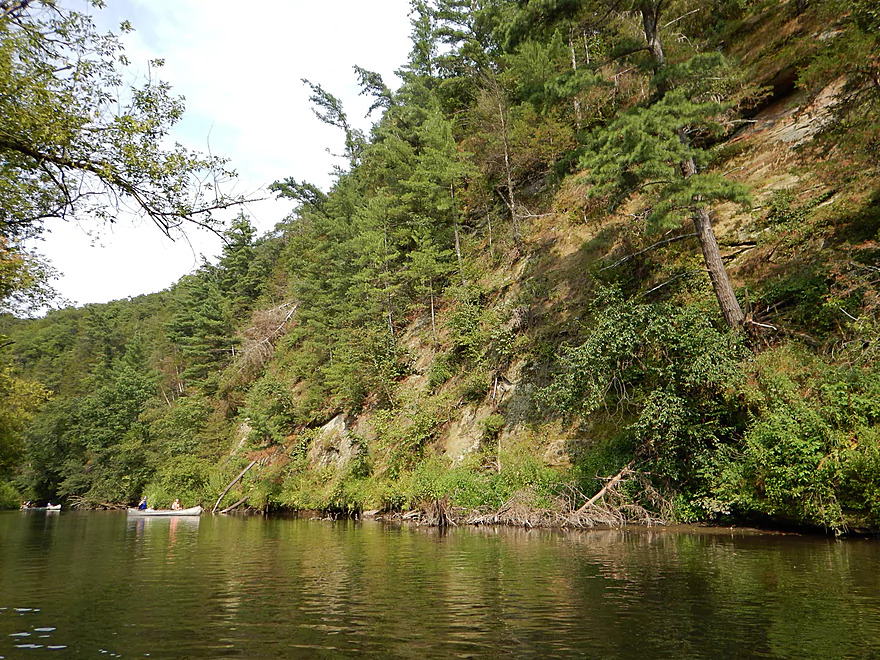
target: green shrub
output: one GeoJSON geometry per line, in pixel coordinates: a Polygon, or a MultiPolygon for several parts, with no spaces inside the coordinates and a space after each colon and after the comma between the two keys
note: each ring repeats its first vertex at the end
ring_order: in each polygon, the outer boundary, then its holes
{"type": "Polygon", "coordinates": [[[490,385],[488,374],[481,370],[476,370],[466,376],[461,384],[459,394],[463,401],[469,403],[477,403],[483,401],[486,397],[489,391],[490,385]]]}
{"type": "Polygon", "coordinates": [[[741,379],[737,348],[733,338],[714,326],[706,312],[697,306],[682,307],[666,303],[640,303],[624,300],[616,290],[603,291],[595,308],[593,331],[582,345],[566,349],[559,357],[560,370],[548,387],[539,392],[539,398],[551,411],[579,415],[590,421],[614,417],[620,425],[610,444],[599,443],[606,456],[592,459],[602,471],[618,469],[634,458],[665,488],[674,489],[692,498],[706,489],[706,471],[718,446],[739,440],[745,421],[741,404],[733,395],[741,379]],[[622,455],[629,447],[630,456],[622,455]]]}
{"type": "Polygon", "coordinates": [[[241,412],[241,418],[246,420],[251,429],[251,439],[256,445],[271,444],[281,444],[290,432],[295,420],[295,409],[289,384],[270,376],[263,376],[247,393],[245,405],[241,412]]]}
{"type": "Polygon", "coordinates": [[[218,488],[210,479],[212,465],[206,461],[192,456],[175,456],[165,462],[153,481],[145,489],[150,505],[156,507],[168,507],[175,498],[179,498],[184,506],[205,505],[225,488],[226,484],[218,488]]]}
{"type": "Polygon", "coordinates": [[[475,364],[480,362],[487,349],[489,337],[484,321],[485,311],[480,303],[481,292],[472,288],[454,287],[449,290],[455,301],[454,305],[445,326],[448,331],[448,339],[452,347],[451,358],[456,362],[464,364],[475,364]]]}
{"type": "Polygon", "coordinates": [[[487,444],[497,440],[505,426],[506,421],[503,415],[496,413],[494,413],[482,421],[482,441],[487,444]]]}
{"type": "Polygon", "coordinates": [[[16,509],[20,507],[23,500],[21,494],[10,482],[6,481],[0,480],[0,509],[16,509]]]}
{"type": "Polygon", "coordinates": [[[767,351],[759,357],[740,395],[750,406],[752,413],[741,444],[719,448],[705,476],[712,485],[703,505],[708,514],[762,515],[826,527],[839,532],[846,529],[849,519],[875,526],[880,520],[877,498],[880,493],[880,451],[877,426],[880,421],[880,377],[870,369],[833,365],[801,348],[789,345],[767,351]]]}
{"type": "Polygon", "coordinates": [[[502,470],[485,471],[474,462],[452,467],[441,457],[433,457],[421,463],[402,480],[408,506],[416,506],[448,495],[452,505],[472,509],[498,509],[516,494],[528,490],[536,493],[535,504],[539,506],[550,506],[553,497],[568,480],[555,470],[546,466],[522,449],[501,453],[502,470]]]}
{"type": "Polygon", "coordinates": [[[201,437],[212,411],[211,403],[200,395],[177,398],[172,407],[164,409],[164,415],[155,420],[151,426],[151,430],[155,435],[156,441],[164,444],[169,454],[176,455],[192,453],[200,449],[201,437]]]}
{"type": "Polygon", "coordinates": [[[840,481],[839,502],[848,521],[857,526],[877,529],[880,525],[880,430],[876,428],[861,428],[855,436],[859,440],[852,440],[840,454],[840,481]]]}
{"type": "Polygon", "coordinates": [[[428,386],[431,390],[435,390],[449,380],[453,374],[449,359],[445,354],[437,353],[434,357],[428,369],[428,386]]]}
{"type": "Polygon", "coordinates": [[[729,454],[715,491],[719,500],[729,502],[734,509],[747,514],[758,513],[781,519],[790,519],[840,529],[842,525],[842,515],[833,485],[837,462],[829,456],[835,444],[833,432],[814,411],[803,405],[778,403],[751,425],[745,437],[741,455],[729,454]]]}

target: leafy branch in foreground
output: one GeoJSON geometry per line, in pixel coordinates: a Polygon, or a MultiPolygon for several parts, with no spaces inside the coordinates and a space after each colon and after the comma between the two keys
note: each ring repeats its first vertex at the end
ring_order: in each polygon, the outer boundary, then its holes
{"type": "Polygon", "coordinates": [[[56,277],[57,273],[45,259],[36,254],[24,250],[16,246],[10,246],[6,238],[0,235],[0,313],[14,313],[25,315],[47,305],[59,296],[49,282],[56,277]]]}
{"type": "MultiPolygon", "coordinates": [[[[123,208],[149,218],[168,236],[187,222],[216,229],[212,212],[245,202],[244,197],[224,195],[218,187],[235,176],[224,159],[188,150],[178,143],[169,148],[164,144],[172,127],[181,119],[184,108],[182,98],[172,96],[168,84],[153,80],[150,73],[140,86],[128,86],[123,79],[128,60],[117,35],[99,33],[90,17],[44,0],[5,6],[0,14],[0,128],[0,234],[14,241],[40,234],[47,219],[73,217],[112,222],[123,208]]],[[[150,69],[162,66],[162,60],[152,60],[150,69]]],[[[126,33],[132,27],[124,22],[120,28],[126,33]]]]}

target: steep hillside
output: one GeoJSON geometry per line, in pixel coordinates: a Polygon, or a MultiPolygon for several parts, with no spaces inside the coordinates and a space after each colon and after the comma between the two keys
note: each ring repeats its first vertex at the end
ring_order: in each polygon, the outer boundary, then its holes
{"type": "Polygon", "coordinates": [[[617,3],[489,2],[482,5],[442,0],[413,4],[413,54],[401,71],[404,86],[392,93],[375,74],[358,69],[363,87],[383,113],[368,137],[351,128],[337,99],[314,83],[312,100],[324,120],[345,132],[347,165],[329,192],[289,178],[272,186],[294,209],[272,235],[256,239],[245,216],[230,229],[224,257],[161,295],[84,310],[65,310],[35,321],[2,320],[18,373],[55,391],[14,455],[9,497],[62,497],[84,506],[115,505],[147,494],[151,501],[212,504],[237,473],[252,466],[221,501],[266,510],[288,509],[418,515],[437,524],[453,519],[539,524],[699,521],[791,523],[836,530],[877,528],[880,454],[877,351],[877,233],[880,228],[877,37],[880,18],[870,3],[734,0],[617,3]]]}

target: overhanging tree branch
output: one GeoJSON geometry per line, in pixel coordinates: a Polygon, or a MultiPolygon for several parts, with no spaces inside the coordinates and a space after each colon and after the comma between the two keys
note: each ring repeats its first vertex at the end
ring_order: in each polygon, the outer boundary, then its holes
{"type": "MultiPolygon", "coordinates": [[[[91,17],[51,1],[0,0],[0,61],[6,62],[0,71],[0,158],[3,180],[0,189],[0,234],[13,241],[41,233],[47,218],[86,217],[114,223],[122,206],[151,220],[170,239],[186,222],[218,232],[219,223],[211,213],[255,200],[253,196],[223,194],[218,185],[234,177],[224,159],[191,151],[178,144],[169,149],[162,144],[183,114],[183,99],[172,96],[168,85],[149,76],[142,87],[127,86],[123,72],[127,60],[117,36],[98,32],[91,17]]],[[[151,71],[162,62],[150,61],[151,71]]]]}
{"type": "Polygon", "coordinates": [[[41,151],[30,145],[0,136],[0,153],[13,152],[32,159],[37,167],[47,174],[64,200],[54,211],[23,219],[23,223],[49,217],[64,217],[66,211],[74,207],[80,199],[101,194],[93,190],[72,195],[65,182],[57,177],[46,167],[47,163],[56,166],[61,173],[70,172],[93,177],[107,188],[107,194],[118,191],[134,200],[139,210],[149,217],[167,237],[173,238],[172,231],[180,226],[185,221],[218,233],[217,228],[198,218],[216,211],[231,208],[258,199],[238,197],[234,198],[216,197],[214,203],[182,206],[163,209],[162,204],[166,202],[161,190],[151,190],[135,181],[124,176],[117,167],[106,161],[67,157],[41,151]]]}

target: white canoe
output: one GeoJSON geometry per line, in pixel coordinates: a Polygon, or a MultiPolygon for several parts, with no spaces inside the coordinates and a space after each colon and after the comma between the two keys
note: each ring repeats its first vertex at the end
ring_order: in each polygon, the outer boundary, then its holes
{"type": "Polygon", "coordinates": [[[177,516],[199,516],[202,511],[201,505],[189,508],[176,510],[168,509],[146,509],[128,508],[128,514],[134,516],[160,516],[164,517],[177,516]]]}

